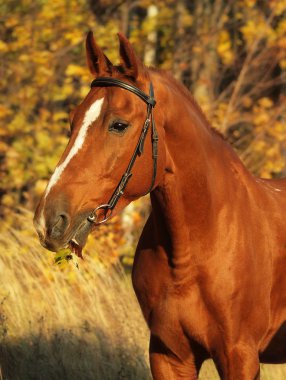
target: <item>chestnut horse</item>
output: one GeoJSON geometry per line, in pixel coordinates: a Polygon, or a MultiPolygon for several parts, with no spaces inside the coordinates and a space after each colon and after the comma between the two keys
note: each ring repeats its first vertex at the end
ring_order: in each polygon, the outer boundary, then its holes
{"type": "Polygon", "coordinates": [[[222,379],[235,380],[259,380],[259,362],[283,363],[286,358],[286,218],[286,181],[258,179],[248,172],[228,143],[210,127],[201,110],[186,89],[168,74],[160,70],[146,68],[137,57],[130,43],[123,35],[119,35],[121,64],[115,67],[107,58],[89,33],[86,42],[87,62],[94,79],[90,91],[71,116],[71,137],[64,153],[50,180],[37,209],[34,222],[42,244],[48,249],[56,251],[68,245],[80,256],[88,234],[95,226],[121,211],[131,202],[150,191],[152,211],[139,240],[134,262],[132,278],[135,291],[150,331],[150,360],[153,379],[196,379],[204,359],[212,358],[222,379]]]}

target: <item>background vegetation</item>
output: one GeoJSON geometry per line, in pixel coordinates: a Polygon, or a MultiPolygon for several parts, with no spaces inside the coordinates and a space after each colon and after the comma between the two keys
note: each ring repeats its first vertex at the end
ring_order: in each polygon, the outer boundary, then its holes
{"type": "MultiPolygon", "coordinates": [[[[92,29],[99,44],[105,48],[110,59],[114,62],[118,60],[116,32],[121,31],[127,35],[146,64],[169,70],[190,89],[213,125],[223,133],[232,144],[246,165],[254,174],[266,177],[278,177],[286,175],[285,165],[286,159],[286,0],[175,0],[137,0],[0,0],[0,266],[0,379],[69,379],[78,378],[87,379],[148,378],[149,374],[146,359],[146,331],[128,281],[120,267],[120,260],[128,271],[131,265],[134,247],[148,211],[148,199],[144,199],[130,206],[124,214],[98,230],[90,240],[85,261],[78,272],[72,268],[62,269],[52,266],[50,254],[41,249],[32,229],[31,214],[27,210],[33,210],[67,142],[69,132],[68,113],[87,93],[91,79],[86,67],[83,43],[87,31],[92,29]]],[[[286,373],[283,366],[263,368],[263,379],[283,379],[286,373]]],[[[202,379],[214,379],[213,371],[206,366],[202,379]]]]}

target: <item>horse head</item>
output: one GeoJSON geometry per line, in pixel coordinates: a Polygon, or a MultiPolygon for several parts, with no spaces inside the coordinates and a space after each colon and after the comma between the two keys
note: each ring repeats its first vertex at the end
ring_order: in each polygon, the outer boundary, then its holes
{"type": "Polygon", "coordinates": [[[163,170],[163,154],[159,153],[160,159],[157,166],[157,140],[162,134],[162,125],[157,118],[159,112],[156,108],[156,128],[153,110],[155,105],[154,92],[149,70],[141,63],[129,42],[123,35],[119,34],[119,50],[121,61],[119,66],[113,65],[96,43],[90,31],[86,39],[86,51],[88,67],[95,78],[87,95],[71,114],[70,140],[48,184],[35,213],[34,224],[43,246],[53,251],[69,246],[80,256],[88,235],[96,224],[103,222],[119,212],[131,202],[152,190],[157,184],[163,170]]]}

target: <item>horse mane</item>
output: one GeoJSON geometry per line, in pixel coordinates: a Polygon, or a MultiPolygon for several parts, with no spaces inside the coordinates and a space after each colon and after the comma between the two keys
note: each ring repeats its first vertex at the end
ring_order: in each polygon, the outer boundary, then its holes
{"type": "Polygon", "coordinates": [[[218,130],[212,126],[208,119],[206,115],[199,104],[197,102],[192,94],[188,88],[174,77],[171,73],[165,70],[159,69],[152,67],[147,68],[152,72],[156,73],[164,77],[174,85],[177,90],[186,98],[190,101],[193,106],[198,112],[201,116],[205,123],[205,124],[210,131],[222,139],[225,140],[225,136],[218,130]]]}

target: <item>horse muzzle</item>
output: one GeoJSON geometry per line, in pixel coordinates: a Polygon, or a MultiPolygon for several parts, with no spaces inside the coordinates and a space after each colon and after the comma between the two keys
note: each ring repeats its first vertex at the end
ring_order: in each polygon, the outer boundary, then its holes
{"type": "Polygon", "coordinates": [[[51,215],[51,213],[44,217],[42,212],[36,212],[34,219],[34,225],[39,237],[40,242],[42,246],[51,251],[56,252],[61,249],[69,247],[72,251],[80,257],[82,257],[82,250],[86,243],[89,234],[94,224],[89,221],[88,218],[90,212],[79,215],[75,217],[71,217],[67,212],[62,211],[51,215]]]}

